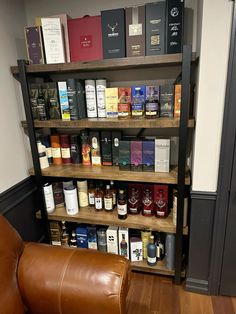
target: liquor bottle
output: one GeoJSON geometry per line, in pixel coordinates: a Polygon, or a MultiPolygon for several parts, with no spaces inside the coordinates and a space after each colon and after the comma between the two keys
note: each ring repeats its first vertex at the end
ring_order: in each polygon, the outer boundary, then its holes
{"type": "Polygon", "coordinates": [[[142,118],[144,114],[144,110],[145,96],[145,86],[133,86],[132,89],[132,118],[137,119],[142,118]]]}
{"type": "Polygon", "coordinates": [[[175,258],[175,235],[173,234],[167,234],[166,237],[165,245],[166,251],[165,253],[166,257],[166,268],[174,270],[175,258]]]}
{"type": "Polygon", "coordinates": [[[103,194],[99,186],[98,185],[95,191],[95,198],[94,196],[95,202],[95,208],[98,212],[99,211],[103,210],[103,194]]]}
{"type": "Polygon", "coordinates": [[[61,241],[61,245],[64,246],[69,246],[69,235],[67,231],[65,223],[67,222],[63,221],[62,222],[62,226],[61,241]]]}
{"type": "Polygon", "coordinates": [[[125,234],[122,234],[122,241],[120,243],[120,255],[126,257],[128,256],[128,254],[127,250],[128,246],[126,241],[125,238],[125,234]]]}
{"type": "Polygon", "coordinates": [[[159,105],[160,107],[159,100],[159,86],[146,86],[146,92],[145,111],[145,118],[150,119],[156,119],[159,115],[159,105]]]}
{"type": "Polygon", "coordinates": [[[127,203],[125,195],[124,190],[119,190],[119,192],[117,204],[118,218],[123,220],[127,218],[127,203]]]}
{"type": "Polygon", "coordinates": [[[143,206],[142,213],[143,215],[148,217],[153,216],[154,206],[152,195],[152,194],[151,190],[147,189],[145,189],[143,197],[143,206]]]}
{"type": "Polygon", "coordinates": [[[162,238],[161,233],[158,232],[157,235],[157,240],[156,244],[157,248],[157,258],[158,260],[162,260],[164,258],[165,254],[163,239],[162,238]]]}
{"type": "Polygon", "coordinates": [[[106,191],[104,195],[104,209],[107,211],[112,211],[113,209],[113,195],[110,189],[110,185],[106,185],[106,191]]]}
{"type": "Polygon", "coordinates": [[[44,96],[42,86],[40,86],[39,92],[37,100],[37,109],[39,120],[48,120],[47,111],[47,105],[46,100],[44,96]]]}
{"type": "Polygon", "coordinates": [[[110,183],[110,187],[113,197],[113,209],[116,205],[116,201],[117,197],[116,194],[117,196],[116,190],[114,186],[114,181],[111,180],[110,183]]]}
{"type": "Polygon", "coordinates": [[[157,249],[155,244],[154,241],[154,237],[152,234],[149,239],[149,242],[147,246],[147,264],[151,266],[155,266],[157,263],[157,258],[156,256],[157,252],[156,254],[157,249]]]}
{"type": "Polygon", "coordinates": [[[164,195],[164,191],[161,189],[160,188],[158,198],[155,203],[155,216],[159,218],[166,218],[168,215],[168,205],[165,199],[166,199],[164,195]]]}
{"type": "Polygon", "coordinates": [[[76,233],[73,229],[71,236],[70,243],[70,247],[77,248],[77,244],[76,233]]]}
{"type": "Polygon", "coordinates": [[[137,189],[133,187],[131,190],[131,193],[128,199],[128,210],[129,214],[139,214],[139,211],[140,205],[138,191],[137,189]]]}
{"type": "Polygon", "coordinates": [[[97,231],[98,241],[98,250],[102,252],[107,252],[107,245],[106,230],[105,228],[101,228],[97,231]]]}
{"type": "Polygon", "coordinates": [[[70,140],[69,135],[65,134],[60,134],[59,137],[60,138],[61,154],[63,164],[70,164],[72,160],[71,159],[70,142],[70,140]]]}
{"type": "Polygon", "coordinates": [[[88,193],[89,205],[90,207],[94,207],[95,205],[95,190],[94,186],[92,182],[90,182],[89,185],[88,193]]]}
{"type": "Polygon", "coordinates": [[[145,230],[143,231],[141,231],[142,246],[143,254],[143,258],[146,259],[147,259],[147,246],[149,242],[149,239],[152,234],[151,231],[145,230]]]}

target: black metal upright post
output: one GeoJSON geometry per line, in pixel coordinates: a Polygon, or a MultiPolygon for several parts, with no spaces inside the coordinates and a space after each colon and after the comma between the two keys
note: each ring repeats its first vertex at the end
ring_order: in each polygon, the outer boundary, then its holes
{"type": "Polygon", "coordinates": [[[48,223],[48,217],[46,209],[44,199],[43,188],[43,180],[40,165],[37,146],[36,137],[34,126],[34,122],[33,118],[28,86],[26,70],[26,60],[17,60],[19,71],[19,78],[20,80],[23,99],[26,118],[31,149],[35,174],[35,178],[37,186],[37,207],[41,212],[42,217],[45,236],[46,242],[50,242],[50,237],[48,223]]]}
{"type": "Polygon", "coordinates": [[[182,76],[182,83],[181,106],[180,120],[179,133],[179,144],[178,167],[178,185],[177,200],[178,198],[177,207],[177,219],[176,234],[175,257],[175,276],[174,281],[177,285],[181,283],[182,258],[183,238],[183,215],[184,201],[185,179],[186,158],[188,135],[188,126],[189,110],[190,88],[190,76],[191,68],[192,52],[191,45],[183,45],[182,76]]]}

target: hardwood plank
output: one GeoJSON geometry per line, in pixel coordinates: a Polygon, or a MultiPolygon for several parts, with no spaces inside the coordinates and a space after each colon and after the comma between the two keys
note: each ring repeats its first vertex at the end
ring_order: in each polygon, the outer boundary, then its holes
{"type": "MultiPolygon", "coordinates": [[[[176,228],[172,222],[172,213],[166,219],[162,219],[154,217],[145,217],[141,215],[128,215],[127,219],[123,220],[120,220],[117,215],[117,211],[115,209],[112,213],[103,211],[99,212],[92,208],[88,207],[81,208],[78,214],[71,216],[66,214],[66,211],[64,207],[59,207],[53,212],[55,213],[48,214],[49,219],[52,220],[60,221],[64,220],[70,222],[84,223],[88,223],[100,225],[110,225],[121,226],[140,230],[149,229],[155,231],[170,233],[176,233],[176,228]]],[[[183,229],[183,234],[188,234],[188,226],[183,229]]],[[[40,212],[37,212],[36,217],[41,218],[40,212]]]]}
{"type": "Polygon", "coordinates": [[[214,312],[214,314],[235,314],[235,313],[234,309],[233,304],[230,297],[219,296],[217,297],[213,296],[212,299],[212,304],[214,312]]]}
{"type": "MultiPolygon", "coordinates": [[[[59,166],[52,165],[49,167],[42,170],[42,175],[52,177],[76,178],[93,179],[110,180],[125,181],[154,183],[173,184],[177,184],[177,167],[173,168],[169,173],[145,172],[124,171],[120,171],[118,167],[114,166],[100,167],[87,167],[80,165],[75,165],[71,164],[69,165],[57,165],[59,166]]],[[[185,182],[186,185],[190,185],[190,175],[188,170],[186,175],[185,182]]],[[[29,175],[34,175],[34,170],[33,168],[29,170],[29,175]]]]}
{"type": "MultiPolygon", "coordinates": [[[[138,120],[132,119],[122,120],[118,119],[98,118],[88,118],[90,119],[85,119],[69,121],[57,120],[48,120],[44,121],[36,120],[35,119],[34,124],[36,128],[72,128],[70,129],[78,128],[76,129],[85,128],[97,128],[95,129],[102,128],[122,129],[133,128],[178,128],[180,119],[178,118],[159,118],[154,120],[142,119],[138,120]]],[[[192,117],[188,122],[188,127],[193,129],[195,125],[195,121],[192,117]]],[[[22,127],[27,128],[27,124],[26,120],[21,122],[22,127]]]]}
{"type": "MultiPolygon", "coordinates": [[[[46,73],[75,72],[80,72],[99,71],[106,70],[125,69],[144,68],[158,66],[168,66],[181,65],[182,61],[182,54],[165,54],[167,55],[151,56],[128,58],[106,59],[87,62],[76,62],[57,64],[39,64],[27,65],[26,68],[27,73],[46,73]]],[[[19,72],[18,66],[12,66],[11,71],[13,75],[17,75],[19,72]]],[[[192,55],[192,62],[196,61],[196,55],[194,52],[192,55]]]]}

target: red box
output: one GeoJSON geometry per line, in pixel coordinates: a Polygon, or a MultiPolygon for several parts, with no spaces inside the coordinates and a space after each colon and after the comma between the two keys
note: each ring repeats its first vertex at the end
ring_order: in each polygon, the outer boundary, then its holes
{"type": "Polygon", "coordinates": [[[160,218],[165,218],[167,217],[169,213],[168,204],[168,185],[154,185],[154,197],[155,211],[155,215],[160,218]]]}
{"type": "Polygon", "coordinates": [[[68,20],[68,31],[69,35],[70,51],[71,61],[86,61],[99,60],[103,58],[102,43],[101,20],[101,16],[87,16],[80,18],[72,19],[68,20]]]}

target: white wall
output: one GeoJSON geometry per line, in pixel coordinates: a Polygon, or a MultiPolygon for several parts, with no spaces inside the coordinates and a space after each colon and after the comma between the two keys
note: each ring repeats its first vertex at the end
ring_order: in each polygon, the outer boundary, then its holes
{"type": "Polygon", "coordinates": [[[1,149],[0,158],[0,193],[27,177],[28,159],[26,155],[24,134],[20,126],[20,121],[22,117],[21,102],[18,84],[12,76],[10,72],[10,65],[16,65],[17,58],[25,57],[24,49],[23,28],[25,24],[25,17],[23,1],[19,0],[0,0],[0,36],[1,40],[0,57],[0,91],[1,103],[0,126],[0,145],[1,149]]]}
{"type": "Polygon", "coordinates": [[[224,105],[227,70],[228,57],[230,40],[230,34],[232,14],[233,3],[229,1],[219,0],[214,0],[214,11],[212,8],[212,0],[203,0],[203,7],[201,43],[199,71],[198,94],[197,99],[196,124],[193,175],[193,180],[192,189],[196,191],[208,191],[212,192],[216,191],[217,186],[219,159],[224,105]]]}

